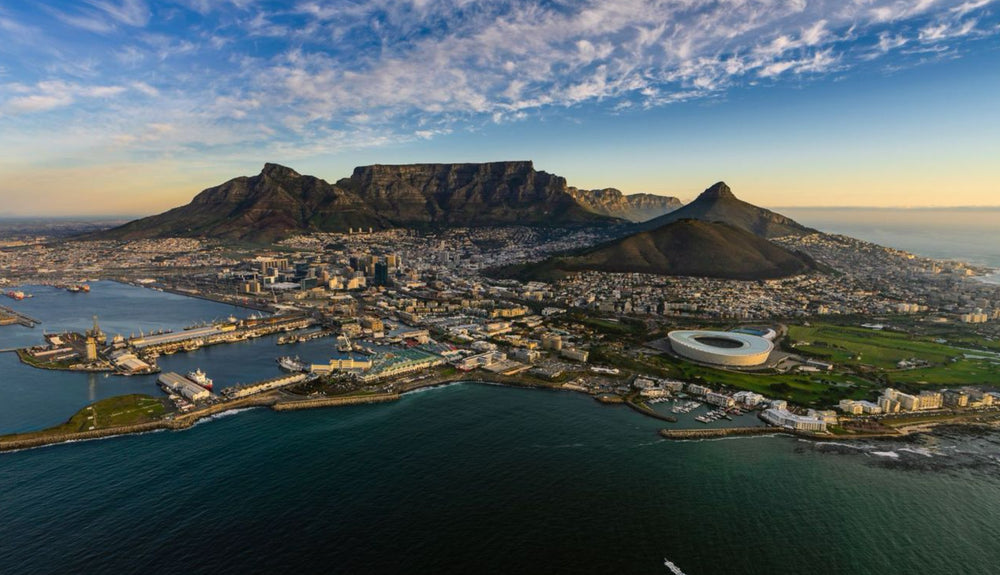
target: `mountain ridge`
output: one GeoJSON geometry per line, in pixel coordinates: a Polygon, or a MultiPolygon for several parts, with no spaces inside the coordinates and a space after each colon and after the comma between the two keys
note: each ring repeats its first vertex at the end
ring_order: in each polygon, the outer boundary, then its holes
{"type": "Polygon", "coordinates": [[[576,200],[564,178],[535,169],[531,160],[487,163],[376,165],[356,167],[350,176],[333,183],[269,162],[256,176],[240,176],[199,192],[188,204],[90,236],[95,239],[136,239],[162,237],[200,237],[269,242],[301,232],[341,232],[362,228],[386,229],[394,227],[429,228],[504,225],[571,226],[624,224],[620,218],[594,212],[576,200]]]}
{"type": "Polygon", "coordinates": [[[706,189],[693,201],[676,210],[640,224],[637,229],[645,231],[655,229],[666,224],[684,219],[692,219],[711,222],[721,221],[768,239],[783,236],[799,236],[811,234],[818,231],[802,225],[787,217],[772,211],[748,203],[737,198],[728,185],[720,181],[706,189]]]}

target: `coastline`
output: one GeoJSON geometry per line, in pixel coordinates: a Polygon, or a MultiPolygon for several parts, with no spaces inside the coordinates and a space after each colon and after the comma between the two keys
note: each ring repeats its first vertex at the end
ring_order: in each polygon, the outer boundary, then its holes
{"type": "MultiPolygon", "coordinates": [[[[352,405],[361,405],[396,401],[409,393],[461,383],[483,384],[519,388],[582,393],[600,401],[599,397],[572,387],[530,382],[507,376],[480,374],[473,377],[466,373],[456,373],[451,375],[434,377],[407,385],[398,391],[312,398],[295,398],[280,391],[274,391],[251,397],[217,404],[184,414],[149,422],[67,433],[48,433],[44,430],[0,436],[0,452],[10,452],[80,441],[92,440],[164,430],[180,431],[191,427],[203,420],[226,413],[259,407],[268,407],[277,412],[295,411],[352,405]]],[[[995,427],[1000,421],[1000,412],[958,415],[933,421],[921,421],[908,425],[903,423],[889,432],[862,434],[822,434],[775,427],[753,427],[662,429],[658,433],[665,440],[693,440],[743,436],[788,435],[820,441],[838,441],[896,439],[919,433],[927,433],[940,426],[962,425],[995,427]]],[[[625,405],[641,415],[670,423],[669,418],[640,407],[623,399],[610,405],[625,405]]]]}

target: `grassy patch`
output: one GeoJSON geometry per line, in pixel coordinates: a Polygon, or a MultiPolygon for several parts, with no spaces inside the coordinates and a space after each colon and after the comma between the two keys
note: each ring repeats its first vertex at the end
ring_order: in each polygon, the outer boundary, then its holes
{"type": "Polygon", "coordinates": [[[897,332],[871,330],[859,327],[828,324],[818,324],[810,326],[790,326],[789,338],[800,343],[794,348],[808,355],[822,357],[840,366],[864,369],[874,369],[886,376],[890,385],[970,385],[1000,382],[1000,361],[964,358],[965,350],[957,348],[992,348],[998,343],[969,334],[951,335],[944,344],[934,341],[940,334],[911,335],[897,332]],[[908,370],[897,370],[897,362],[913,358],[929,362],[930,367],[908,370]]]}
{"type": "Polygon", "coordinates": [[[858,327],[819,324],[811,326],[790,326],[789,331],[789,338],[800,343],[799,347],[810,354],[828,358],[834,362],[849,365],[868,365],[882,369],[895,369],[899,361],[914,358],[934,363],[943,363],[961,353],[951,346],[896,332],[874,330],[858,327]]]}
{"type": "Polygon", "coordinates": [[[989,360],[961,359],[952,363],[920,369],[897,372],[890,375],[890,380],[895,383],[947,385],[960,385],[993,384],[1000,381],[1000,364],[989,360]]]}
{"type": "Polygon", "coordinates": [[[133,425],[153,421],[162,417],[166,410],[164,400],[141,394],[133,394],[104,399],[82,409],[75,414],[66,422],[60,425],[40,431],[4,436],[5,439],[23,439],[81,432],[106,428],[133,425]]]}

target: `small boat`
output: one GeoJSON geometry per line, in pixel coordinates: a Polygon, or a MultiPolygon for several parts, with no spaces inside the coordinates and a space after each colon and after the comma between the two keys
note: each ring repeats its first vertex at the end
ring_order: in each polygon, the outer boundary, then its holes
{"type": "Polygon", "coordinates": [[[187,378],[204,388],[211,391],[213,387],[213,382],[200,368],[187,373],[187,378]]]}
{"type": "Polygon", "coordinates": [[[685,575],[683,571],[672,562],[666,558],[664,558],[664,566],[668,568],[673,575],[685,575]]]}

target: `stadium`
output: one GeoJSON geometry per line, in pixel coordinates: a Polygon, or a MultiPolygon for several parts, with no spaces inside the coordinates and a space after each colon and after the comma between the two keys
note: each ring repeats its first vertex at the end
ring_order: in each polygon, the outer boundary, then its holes
{"type": "Polygon", "coordinates": [[[680,330],[667,333],[670,344],[675,353],[688,359],[708,364],[733,367],[749,367],[758,366],[766,362],[774,346],[772,342],[762,337],[746,333],[692,330],[680,330]]]}

